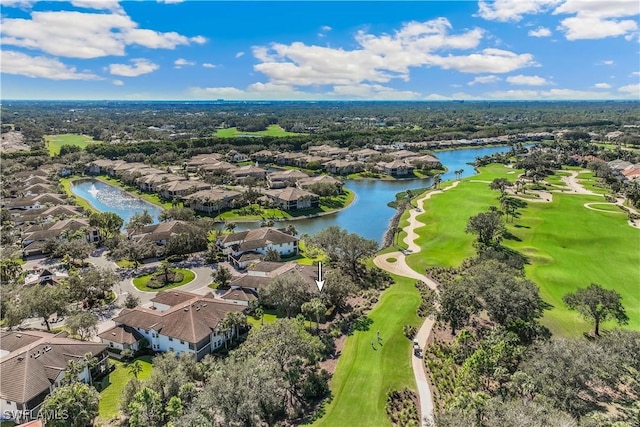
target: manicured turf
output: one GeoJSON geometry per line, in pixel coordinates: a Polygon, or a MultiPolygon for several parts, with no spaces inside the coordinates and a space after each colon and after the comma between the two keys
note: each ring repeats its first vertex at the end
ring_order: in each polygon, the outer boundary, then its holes
{"type": "MultiPolygon", "coordinates": [[[[597,212],[584,208],[584,203],[605,201],[599,196],[554,193],[553,203],[528,203],[527,208],[521,210],[523,216],[508,224],[509,231],[521,241],[506,240],[502,243],[528,256],[531,264],[526,267],[527,276],[540,286],[541,297],[554,308],[545,312],[543,323],[555,333],[564,336],[578,336],[592,328],[579,315],[566,309],[562,302],[562,295],[593,283],[619,291],[630,318],[629,329],[640,329],[640,244],[640,230],[628,226],[624,215],[614,215],[609,212],[597,212]]],[[[462,182],[458,187],[443,194],[436,195],[425,204],[425,213],[418,217],[426,226],[418,229],[418,243],[423,249],[422,253],[408,256],[407,263],[417,271],[423,272],[427,266],[458,266],[464,258],[474,255],[473,242],[475,237],[464,232],[468,218],[476,213],[487,210],[489,205],[497,205],[498,192],[489,189],[486,183],[462,182]]],[[[500,165],[490,165],[488,175],[484,172],[470,179],[484,180],[499,173],[500,165]]],[[[609,322],[604,328],[615,325],[609,322]]]]}
{"type": "Polygon", "coordinates": [[[77,146],[83,149],[88,145],[94,143],[100,143],[100,141],[95,141],[90,137],[85,135],[69,134],[61,134],[59,135],[44,135],[45,142],[50,154],[52,157],[60,153],[60,148],[64,145],[72,145],[77,146]]]}
{"type": "Polygon", "coordinates": [[[247,316],[247,322],[254,327],[258,328],[262,326],[262,324],[268,324],[273,323],[280,317],[274,312],[265,312],[262,319],[258,319],[252,316],[247,316]]]}
{"type": "Polygon", "coordinates": [[[161,288],[154,289],[147,286],[149,279],[156,273],[136,277],[133,279],[133,283],[136,288],[141,291],[152,292],[157,292],[166,290],[178,287],[187,284],[195,279],[195,274],[193,271],[185,269],[171,269],[175,272],[183,274],[183,279],[179,282],[173,283],[168,285],[161,288]]]}
{"type": "Polygon", "coordinates": [[[235,127],[217,130],[215,136],[221,138],[238,137],[243,135],[264,136],[270,136],[277,137],[290,136],[301,135],[300,133],[290,132],[286,131],[278,125],[270,125],[267,129],[263,131],[253,132],[246,132],[238,131],[235,127]]]}
{"type": "Polygon", "coordinates": [[[384,292],[379,301],[369,315],[372,322],[367,330],[357,331],[347,338],[330,385],[333,397],[332,401],[327,405],[325,415],[313,425],[325,427],[360,426],[391,426],[385,413],[386,393],[392,390],[406,388],[416,390],[411,363],[411,341],[403,335],[403,327],[408,324],[418,326],[421,322],[415,313],[420,301],[420,297],[414,285],[414,280],[393,276],[396,283],[384,292]],[[376,344],[376,350],[372,349],[371,342],[376,340],[377,330],[384,341],[382,346],[376,344]]]}
{"type": "MultiPolygon", "coordinates": [[[[109,374],[102,382],[102,390],[100,394],[99,411],[99,418],[106,421],[118,415],[119,411],[119,405],[122,391],[129,380],[134,377],[129,371],[127,363],[115,360],[110,360],[116,367],[114,371],[109,374]]],[[[138,375],[138,380],[143,380],[148,379],[151,375],[152,367],[151,360],[151,356],[144,356],[137,359],[141,364],[143,369],[138,375]]]]}

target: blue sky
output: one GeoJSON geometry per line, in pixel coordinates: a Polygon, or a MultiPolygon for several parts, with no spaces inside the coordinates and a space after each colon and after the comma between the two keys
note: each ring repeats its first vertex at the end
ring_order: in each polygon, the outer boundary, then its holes
{"type": "Polygon", "coordinates": [[[76,0],[68,2],[40,2],[29,0],[0,0],[2,20],[0,27],[2,47],[1,99],[153,99],[179,100],[212,99],[245,100],[335,99],[344,100],[551,99],[640,99],[640,3],[636,0],[537,0],[373,2],[369,1],[341,2],[155,1],[76,0]]]}

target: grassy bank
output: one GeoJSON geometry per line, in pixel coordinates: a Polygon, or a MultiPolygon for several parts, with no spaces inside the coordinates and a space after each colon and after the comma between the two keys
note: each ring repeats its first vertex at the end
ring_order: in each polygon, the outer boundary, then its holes
{"type": "Polygon", "coordinates": [[[99,212],[94,208],[84,199],[73,194],[71,189],[73,180],[78,179],[78,177],[72,177],[70,178],[60,178],[60,181],[59,181],[65,192],[69,197],[75,200],[76,205],[81,207],[90,212],[99,212]]]}
{"type": "Polygon", "coordinates": [[[406,388],[416,390],[411,363],[411,341],[403,335],[403,327],[408,324],[419,326],[420,321],[416,314],[420,299],[413,280],[394,276],[395,284],[382,293],[380,300],[369,314],[370,324],[365,330],[356,331],[348,337],[337,364],[336,370],[331,381],[332,401],[326,407],[325,416],[312,425],[321,427],[362,426],[391,426],[385,412],[386,395],[390,390],[406,388]],[[383,346],[377,345],[375,351],[370,343],[376,340],[377,330],[383,340],[383,346]]]}
{"type": "MultiPolygon", "coordinates": [[[[640,252],[638,248],[640,230],[629,227],[625,216],[590,210],[584,207],[584,203],[605,201],[599,196],[553,193],[553,201],[549,203],[530,203],[521,212],[521,217],[508,224],[508,230],[514,237],[510,240],[505,240],[503,244],[520,252],[530,260],[526,268],[527,275],[539,286],[542,298],[553,307],[544,314],[543,323],[555,333],[564,336],[578,336],[592,327],[575,313],[567,310],[562,302],[562,295],[594,282],[620,293],[630,319],[629,328],[640,329],[640,290],[636,278],[640,276],[640,252]]],[[[469,217],[486,210],[491,205],[498,206],[498,191],[490,190],[488,184],[472,180],[490,181],[501,176],[514,181],[515,175],[501,165],[491,165],[482,169],[480,174],[465,180],[454,189],[434,197],[425,203],[424,212],[417,218],[426,225],[416,230],[420,237],[417,242],[422,248],[422,253],[406,257],[408,264],[417,271],[422,272],[429,266],[459,266],[464,259],[476,253],[473,247],[474,236],[464,232],[469,217]]]]}

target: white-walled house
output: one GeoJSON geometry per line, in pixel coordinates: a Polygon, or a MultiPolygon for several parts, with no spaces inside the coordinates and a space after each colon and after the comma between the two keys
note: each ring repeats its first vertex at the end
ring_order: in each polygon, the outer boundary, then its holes
{"type": "Polygon", "coordinates": [[[255,261],[256,257],[247,256],[243,257],[243,255],[263,255],[270,250],[275,250],[283,257],[291,256],[298,253],[298,238],[278,229],[266,227],[256,229],[243,231],[222,236],[217,242],[223,253],[238,268],[245,269],[250,261],[255,261]]]}
{"type": "MultiPolygon", "coordinates": [[[[15,418],[10,415],[15,414],[19,411],[35,417],[46,396],[59,386],[64,376],[69,361],[80,361],[89,353],[98,360],[94,373],[105,372],[107,368],[107,346],[100,343],[86,342],[68,338],[66,332],[56,334],[40,331],[4,331],[0,336],[0,413],[5,418],[15,418]]],[[[78,380],[84,382],[91,382],[91,372],[86,365],[78,375],[78,380]]]]}
{"type": "Polygon", "coordinates": [[[237,332],[235,331],[222,332],[219,327],[226,314],[233,311],[241,312],[245,307],[216,300],[211,293],[201,295],[175,290],[159,292],[152,300],[153,305],[149,308],[139,306],[132,309],[125,309],[114,319],[115,327],[100,334],[101,341],[110,347],[122,350],[127,348],[138,349],[140,341],[144,336],[151,350],[158,352],[174,352],[178,355],[185,353],[191,354],[198,360],[218,349],[237,332]]]}

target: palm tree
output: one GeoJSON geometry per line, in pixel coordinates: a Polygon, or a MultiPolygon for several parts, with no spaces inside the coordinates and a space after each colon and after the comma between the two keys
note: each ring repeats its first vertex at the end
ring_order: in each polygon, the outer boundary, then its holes
{"type": "Polygon", "coordinates": [[[316,330],[320,329],[319,328],[319,323],[320,319],[327,309],[323,302],[319,298],[315,298],[310,301],[305,303],[301,305],[302,312],[310,318],[315,318],[316,322],[316,330]]]}
{"type": "Polygon", "coordinates": [[[247,324],[247,320],[245,315],[240,312],[228,312],[225,316],[224,321],[226,321],[232,334],[231,337],[233,340],[234,335],[238,337],[240,330],[245,328],[247,324]]]}
{"type": "Polygon", "coordinates": [[[232,222],[227,222],[225,225],[225,229],[230,232],[233,232],[235,230],[236,226],[236,224],[232,222]]]}
{"type": "Polygon", "coordinates": [[[288,224],[290,225],[287,225],[285,232],[293,236],[297,236],[298,235],[298,231],[294,225],[292,224],[288,224]]]}
{"type": "Polygon", "coordinates": [[[143,370],[143,369],[142,365],[139,360],[136,360],[128,366],[129,373],[133,375],[137,381],[139,375],[143,370]]]}
{"type": "Polygon", "coordinates": [[[438,189],[441,182],[441,178],[440,175],[436,175],[434,178],[434,183],[433,185],[435,189],[438,189]]]}
{"type": "Polygon", "coordinates": [[[260,307],[259,307],[255,309],[254,313],[254,317],[261,320],[261,326],[264,325],[264,310],[260,307]]]}

